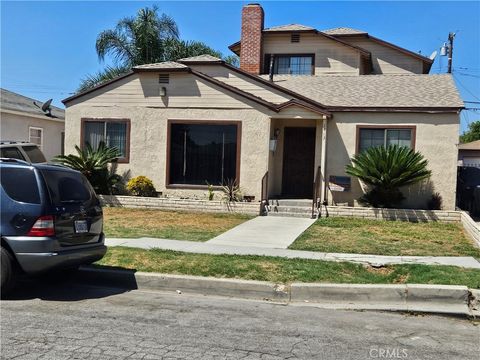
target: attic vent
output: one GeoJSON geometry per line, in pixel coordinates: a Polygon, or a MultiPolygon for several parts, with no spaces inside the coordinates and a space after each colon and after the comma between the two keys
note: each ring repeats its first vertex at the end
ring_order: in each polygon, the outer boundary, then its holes
{"type": "Polygon", "coordinates": [[[299,43],[300,41],[300,34],[291,34],[291,43],[299,43]]]}
{"type": "Polygon", "coordinates": [[[168,84],[169,82],[169,74],[159,74],[159,83],[164,84],[168,84]]]}

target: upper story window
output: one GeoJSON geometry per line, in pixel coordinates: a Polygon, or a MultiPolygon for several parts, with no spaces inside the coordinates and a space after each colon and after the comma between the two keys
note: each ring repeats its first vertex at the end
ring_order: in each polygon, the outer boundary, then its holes
{"type": "MultiPolygon", "coordinates": [[[[314,75],[314,55],[299,55],[293,54],[291,55],[274,55],[274,60],[273,73],[276,74],[299,75],[314,75]]],[[[265,73],[268,74],[270,65],[270,54],[265,55],[265,73]]]]}

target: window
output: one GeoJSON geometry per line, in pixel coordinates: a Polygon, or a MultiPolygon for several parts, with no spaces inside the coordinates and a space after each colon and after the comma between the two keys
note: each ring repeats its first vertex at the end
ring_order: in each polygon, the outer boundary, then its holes
{"type": "Polygon", "coordinates": [[[14,147],[8,147],[4,148],[1,148],[0,151],[0,157],[3,158],[10,158],[22,160],[25,160],[24,156],[23,156],[18,148],[14,147]]]}
{"type": "MultiPolygon", "coordinates": [[[[304,75],[312,75],[314,72],[314,55],[274,55],[274,63],[273,70],[274,74],[304,75]]],[[[270,61],[271,54],[265,54],[265,66],[264,71],[267,75],[269,73],[270,61]]]]}
{"type": "Polygon", "coordinates": [[[42,151],[43,149],[43,130],[42,128],[34,127],[29,127],[29,142],[37,145],[42,151]]]}
{"type": "Polygon", "coordinates": [[[197,185],[204,186],[208,184],[215,185],[221,185],[228,180],[238,179],[240,125],[238,123],[202,124],[171,122],[169,133],[169,176],[168,183],[175,185],[197,185]]]}
{"type": "Polygon", "coordinates": [[[395,145],[413,148],[414,146],[414,140],[415,127],[381,128],[373,127],[360,127],[358,132],[359,136],[357,143],[359,153],[360,152],[369,148],[373,147],[395,145]]]}
{"type": "Polygon", "coordinates": [[[27,203],[40,204],[40,196],[35,173],[32,168],[27,168],[9,167],[5,166],[5,167],[0,168],[0,175],[1,185],[8,196],[15,201],[27,203]]]}
{"type": "Polygon", "coordinates": [[[24,151],[27,155],[31,163],[41,163],[46,162],[46,158],[45,157],[39,148],[36,146],[30,145],[32,146],[24,146],[22,147],[24,151]]]}
{"type": "Polygon", "coordinates": [[[81,174],[68,171],[42,170],[42,173],[48,188],[51,200],[55,205],[60,206],[66,203],[84,203],[91,200],[93,196],[93,191],[87,179],[81,174]]]}
{"type": "Polygon", "coordinates": [[[128,120],[118,120],[108,119],[104,120],[83,120],[83,145],[90,144],[95,149],[97,148],[102,140],[109,147],[116,147],[119,151],[121,155],[118,162],[128,162],[129,154],[129,130],[130,124],[128,120]]]}

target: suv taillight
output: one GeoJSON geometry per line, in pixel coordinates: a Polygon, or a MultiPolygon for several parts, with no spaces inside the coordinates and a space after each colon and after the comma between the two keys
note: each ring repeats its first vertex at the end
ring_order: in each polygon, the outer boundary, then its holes
{"type": "Polygon", "coordinates": [[[47,216],[42,216],[38,218],[28,233],[27,236],[34,236],[39,237],[50,236],[54,236],[55,234],[54,221],[54,217],[50,215],[45,215],[47,216]]]}

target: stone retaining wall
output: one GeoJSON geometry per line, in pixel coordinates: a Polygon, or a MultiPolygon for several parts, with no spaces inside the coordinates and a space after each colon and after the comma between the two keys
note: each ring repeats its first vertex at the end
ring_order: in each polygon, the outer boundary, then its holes
{"type": "Polygon", "coordinates": [[[221,201],[196,200],[192,199],[142,197],[128,196],[100,195],[99,197],[103,206],[114,206],[136,208],[147,208],[171,210],[179,210],[195,212],[214,212],[218,213],[227,212],[241,213],[253,215],[258,215],[260,206],[258,202],[254,202],[250,203],[246,202],[242,202],[227,204],[221,201]]]}
{"type": "Polygon", "coordinates": [[[475,244],[479,247],[480,247],[480,225],[473,220],[466,212],[462,211],[461,214],[461,221],[464,229],[467,234],[473,239],[475,244]]]}
{"type": "Polygon", "coordinates": [[[418,222],[440,221],[445,222],[461,222],[461,213],[457,211],[427,210],[405,209],[387,209],[377,208],[355,207],[333,206],[327,206],[321,208],[321,215],[323,218],[328,212],[328,216],[335,217],[350,217],[370,219],[418,222]]]}

